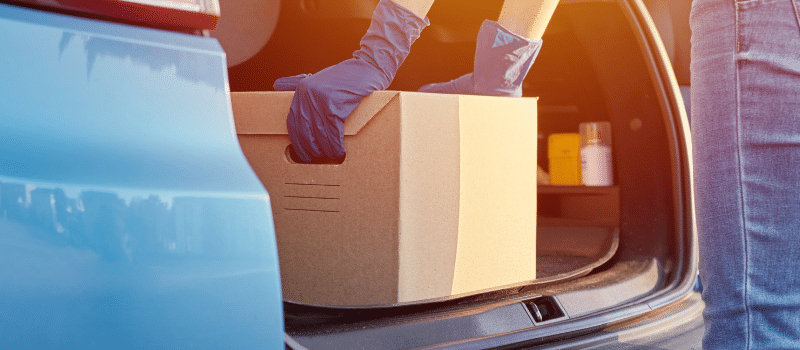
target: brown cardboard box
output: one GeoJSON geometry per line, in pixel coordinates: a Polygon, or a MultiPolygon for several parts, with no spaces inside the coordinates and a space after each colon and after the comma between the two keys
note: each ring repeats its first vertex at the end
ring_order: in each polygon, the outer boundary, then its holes
{"type": "Polygon", "coordinates": [[[258,92],[232,93],[233,111],[241,147],[271,196],[276,227],[284,298],[294,302],[322,305],[389,305],[466,294],[536,279],[536,99],[448,95],[383,91],[368,96],[348,118],[345,127],[346,158],[342,164],[296,164],[287,157],[288,138],[285,123],[293,92],[258,92]]]}

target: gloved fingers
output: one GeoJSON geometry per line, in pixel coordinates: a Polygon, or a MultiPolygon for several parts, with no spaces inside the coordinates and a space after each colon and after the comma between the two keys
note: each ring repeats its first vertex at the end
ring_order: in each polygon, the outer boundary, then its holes
{"type": "Polygon", "coordinates": [[[542,45],[542,40],[532,40],[513,33],[495,21],[485,20],[478,34],[474,64],[474,87],[475,93],[480,95],[522,97],[522,84],[527,74],[537,57],[542,45]]]}
{"type": "Polygon", "coordinates": [[[522,85],[542,46],[542,40],[532,40],[516,35],[496,22],[487,20],[483,24],[478,34],[473,72],[448,82],[426,85],[420,88],[420,92],[452,94],[465,94],[495,96],[522,97],[522,85]]]}
{"type": "Polygon", "coordinates": [[[291,90],[295,91],[290,112],[287,117],[287,127],[292,145],[299,158],[306,163],[322,159],[342,159],[345,155],[343,126],[346,119],[364,98],[374,91],[386,89],[392,81],[398,68],[409,53],[411,44],[419,37],[421,30],[429,24],[428,20],[420,18],[390,0],[381,0],[373,14],[373,18],[369,28],[361,41],[361,48],[353,54],[353,58],[349,59],[310,75],[302,75],[278,79],[274,86],[276,90],[291,90]]]}
{"type": "Polygon", "coordinates": [[[470,73],[448,82],[428,84],[423,86],[418,90],[419,92],[449,94],[474,94],[472,73],[470,73]]]}
{"type": "Polygon", "coordinates": [[[299,112],[292,109],[287,117],[287,128],[289,131],[289,137],[293,150],[299,159],[304,163],[309,163],[318,158],[322,157],[323,155],[316,143],[317,138],[315,136],[310,130],[310,124],[300,119],[302,117],[299,112]]]}
{"type": "Polygon", "coordinates": [[[311,76],[311,74],[301,74],[295,76],[285,77],[277,79],[274,83],[273,88],[276,91],[294,91],[301,81],[306,78],[311,76]]]}
{"type": "Polygon", "coordinates": [[[340,159],[344,157],[343,130],[344,121],[366,95],[378,88],[373,87],[384,79],[380,71],[363,61],[351,59],[325,69],[298,82],[287,121],[290,140],[299,158],[306,162],[310,162],[320,159],[340,159]]]}

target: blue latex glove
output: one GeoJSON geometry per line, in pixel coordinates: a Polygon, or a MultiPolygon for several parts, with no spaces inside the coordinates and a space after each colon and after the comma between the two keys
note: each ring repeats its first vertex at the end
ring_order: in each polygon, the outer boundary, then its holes
{"type": "Polygon", "coordinates": [[[371,25],[361,41],[361,48],[353,54],[352,58],[312,75],[302,75],[278,79],[273,86],[277,90],[296,90],[287,120],[287,126],[290,140],[297,155],[304,162],[326,159],[342,159],[345,155],[343,126],[346,119],[364,98],[374,91],[386,89],[391,83],[398,69],[409,53],[411,45],[430,22],[426,19],[422,19],[390,0],[381,0],[373,14],[371,25]]]}
{"type": "Polygon", "coordinates": [[[522,83],[538,55],[542,45],[542,40],[531,40],[512,33],[494,21],[485,20],[481,28],[477,38],[473,72],[448,82],[425,85],[418,90],[422,92],[517,97],[522,97],[522,83]]]}

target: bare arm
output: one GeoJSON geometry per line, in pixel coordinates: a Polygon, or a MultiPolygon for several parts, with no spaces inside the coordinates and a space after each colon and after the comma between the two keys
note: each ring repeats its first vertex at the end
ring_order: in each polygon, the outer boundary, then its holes
{"type": "Polygon", "coordinates": [[[499,24],[516,34],[534,40],[541,39],[542,36],[558,4],[559,0],[505,0],[503,6],[498,22],[499,24]]]}
{"type": "Polygon", "coordinates": [[[416,15],[421,18],[425,18],[430,8],[434,2],[434,0],[392,0],[397,4],[407,9],[416,15]]]}
{"type": "MultiPolygon", "coordinates": [[[[515,34],[535,40],[541,38],[551,18],[559,0],[505,0],[503,6],[498,23],[515,34]]],[[[420,18],[424,19],[435,0],[392,0],[399,5],[409,10],[420,18]]]]}

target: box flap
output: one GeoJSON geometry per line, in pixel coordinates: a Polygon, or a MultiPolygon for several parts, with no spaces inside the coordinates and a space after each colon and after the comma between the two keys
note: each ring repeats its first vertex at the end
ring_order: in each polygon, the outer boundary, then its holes
{"type": "MultiPolygon", "coordinates": [[[[231,92],[231,98],[236,130],[238,134],[262,134],[283,135],[288,134],[286,126],[286,117],[290,108],[294,92],[231,92]]],[[[344,126],[344,135],[355,135],[400,92],[396,91],[376,91],[363,100],[347,119],[344,126]]]]}
{"type": "Polygon", "coordinates": [[[285,120],[289,110],[294,92],[232,92],[231,97],[232,107],[237,134],[287,134],[286,124],[285,120]]]}

